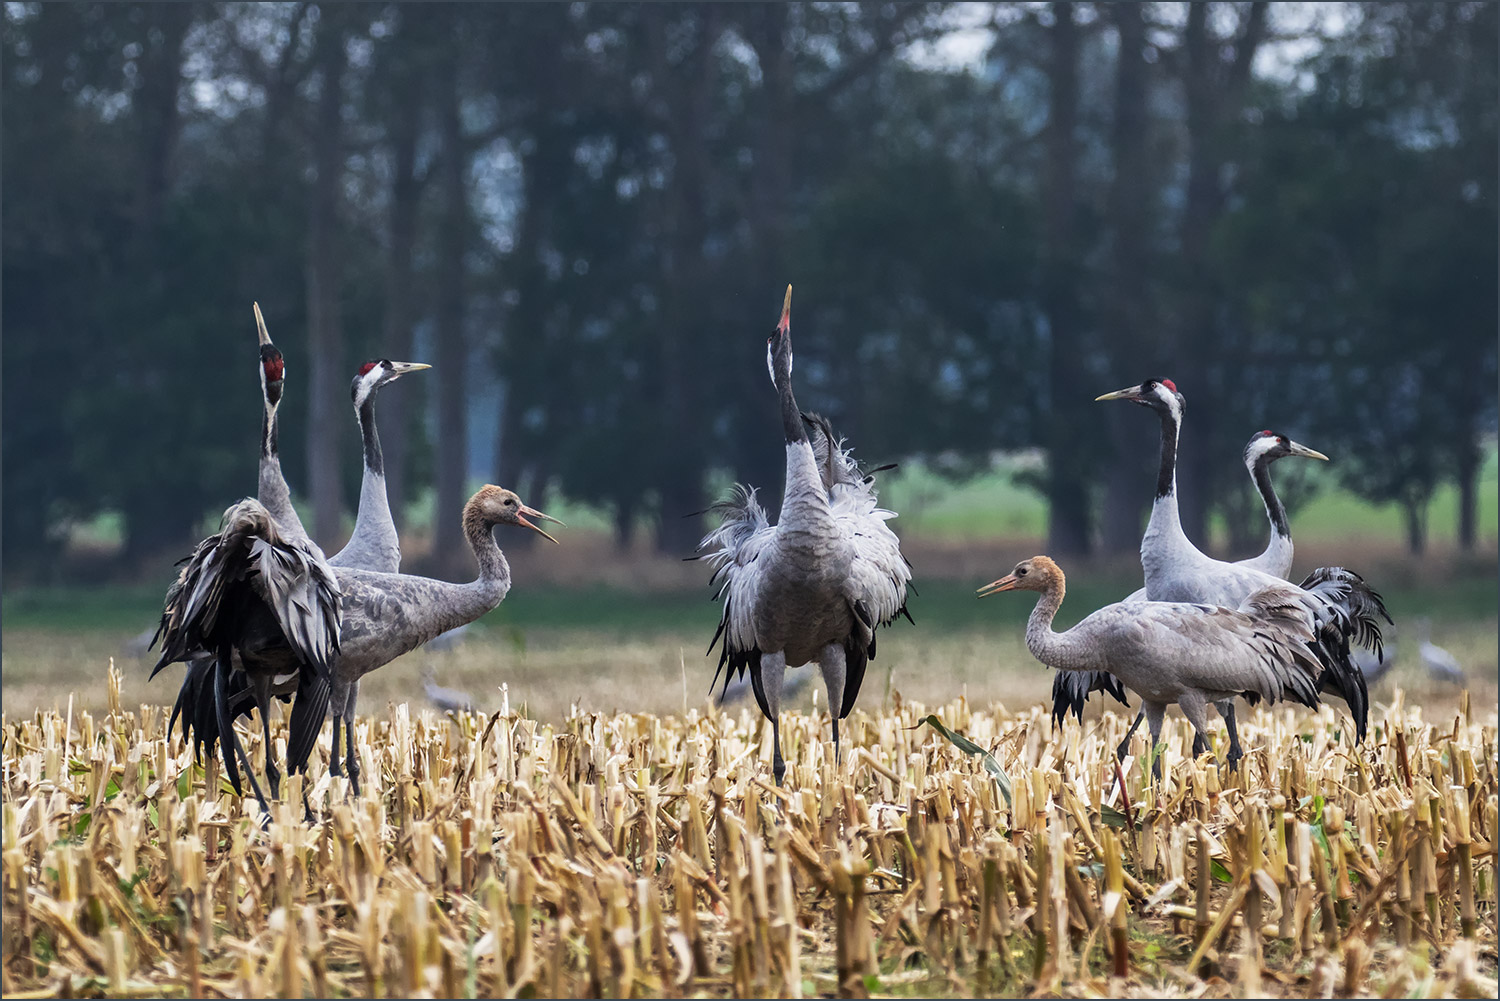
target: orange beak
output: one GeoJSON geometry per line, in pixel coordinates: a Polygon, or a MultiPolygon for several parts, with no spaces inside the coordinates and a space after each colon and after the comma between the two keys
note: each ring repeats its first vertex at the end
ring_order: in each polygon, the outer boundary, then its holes
{"type": "Polygon", "coordinates": [[[520,524],[535,531],[555,544],[559,543],[554,537],[534,523],[526,520],[527,516],[551,522],[566,527],[564,523],[559,520],[528,506],[522,505],[517,519],[520,524]]]}
{"type": "Polygon", "coordinates": [[[790,318],[790,303],[792,291],[792,287],[789,283],[785,296],[783,310],[776,329],[780,332],[785,333],[789,330],[790,318]]]}
{"type": "Polygon", "coordinates": [[[1014,589],[1018,583],[1018,579],[1013,573],[980,588],[977,592],[979,598],[1014,589]]]}

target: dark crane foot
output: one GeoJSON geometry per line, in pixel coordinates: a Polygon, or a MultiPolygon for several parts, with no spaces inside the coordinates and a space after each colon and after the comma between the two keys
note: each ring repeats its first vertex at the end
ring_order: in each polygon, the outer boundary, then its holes
{"type": "Polygon", "coordinates": [[[1233,772],[1238,770],[1239,762],[1242,758],[1243,754],[1237,746],[1231,746],[1226,756],[1226,764],[1229,770],[1233,772]]]}
{"type": "Polygon", "coordinates": [[[1131,737],[1128,734],[1125,739],[1118,745],[1116,753],[1117,761],[1123,761],[1128,754],[1131,737]]]}
{"type": "Polygon", "coordinates": [[[347,765],[348,778],[350,785],[350,791],[355,798],[360,797],[360,790],[359,779],[360,769],[358,765],[351,757],[347,765]]]}

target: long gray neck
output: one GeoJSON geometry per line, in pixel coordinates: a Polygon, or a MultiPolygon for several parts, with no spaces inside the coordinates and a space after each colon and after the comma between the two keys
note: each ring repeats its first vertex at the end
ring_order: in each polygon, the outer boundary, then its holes
{"type": "Polygon", "coordinates": [[[265,507],[285,535],[292,539],[305,540],[309,538],[292,503],[289,488],[282,473],[277,445],[279,421],[275,408],[267,406],[263,411],[262,435],[257,498],[265,507]]]}
{"type": "Polygon", "coordinates": [[[1060,634],[1052,630],[1052,623],[1062,603],[1065,590],[1060,584],[1042,593],[1028,620],[1026,634],[1026,643],[1032,654],[1043,663],[1058,670],[1073,671],[1099,669],[1099,658],[1090,654],[1083,644],[1066,633],[1060,634]]]}
{"type": "Polygon", "coordinates": [[[778,523],[781,536],[792,544],[802,543],[813,544],[821,537],[826,537],[832,524],[828,497],[800,411],[793,395],[789,375],[777,380],[786,446],[785,489],[778,523]]]}
{"type": "Polygon", "coordinates": [[[343,565],[394,573],[399,571],[401,556],[399,539],[389,505],[380,443],[374,415],[373,396],[373,392],[355,409],[362,436],[364,466],[355,527],[345,547],[329,561],[336,566],[343,565]]]}
{"type": "Polygon", "coordinates": [[[1293,556],[1293,545],[1286,511],[1275,490],[1269,474],[1270,460],[1263,455],[1256,457],[1250,467],[1250,473],[1263,501],[1271,530],[1271,537],[1261,559],[1268,562],[1284,562],[1289,569],[1293,556]]]}

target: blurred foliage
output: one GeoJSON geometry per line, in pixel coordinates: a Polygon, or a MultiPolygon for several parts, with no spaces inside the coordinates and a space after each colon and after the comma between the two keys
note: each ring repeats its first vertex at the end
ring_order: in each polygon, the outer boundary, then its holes
{"type": "MultiPolygon", "coordinates": [[[[1328,452],[1351,490],[1405,505],[1412,546],[1424,542],[1426,504],[1438,482],[1473,483],[1483,434],[1496,423],[1496,4],[1343,4],[1332,21],[1254,4],[1217,4],[1198,22],[1176,4],[1144,4],[1140,49],[1143,166],[1127,199],[1116,186],[1122,19],[1109,5],[1075,4],[1078,99],[1072,146],[1045,142],[1058,76],[1056,4],[423,4],[181,4],[6,4],[3,28],[4,557],[11,572],[47,578],[68,524],[113,509],[124,519],[124,564],[185,547],[204,519],[251,488],[258,424],[249,303],[258,298],[292,371],[281,439],[290,480],[304,486],[308,373],[307,282],[322,33],[344,43],[336,248],[342,316],[330,356],[343,365],[428,344],[444,307],[459,309],[468,357],[501,383],[499,476],[538,499],[549,489],[612,510],[622,539],[644,517],[673,551],[692,545],[707,486],[726,470],[778,493],[781,458],[761,342],[791,281],[800,403],[829,414],[870,462],[915,455],[956,476],[987,468],[994,449],[1047,445],[1054,420],[1089,406],[1073,382],[1102,390],[1173,371],[1209,337],[1183,445],[1215,470],[1184,505],[1223,513],[1248,538],[1260,516],[1235,459],[1251,431],[1269,425],[1328,452]],[[1250,86],[1235,94],[1232,61],[1205,72],[1192,46],[1207,38],[1212,52],[1256,54],[1250,86]],[[450,156],[463,156],[464,205],[455,220],[434,182],[450,156]],[[1059,301],[1072,303],[1069,357],[1053,365],[1051,322],[1059,301]],[[986,53],[973,67],[929,55],[978,32],[986,53]],[[457,282],[442,250],[455,225],[465,232],[457,282]],[[1192,164],[1212,165],[1210,198],[1188,192],[1192,164]],[[1189,115],[1204,79],[1220,116],[1189,115]],[[1062,155],[1077,180],[1061,194],[1049,183],[1062,155]],[[456,152],[440,136],[447,112],[461,123],[456,152]],[[1127,282],[1115,247],[1140,244],[1127,282]]],[[[1156,446],[1144,427],[1129,455],[1110,447],[1109,415],[1078,422],[1081,469],[1140,469],[1156,446]]],[[[392,405],[411,493],[436,477],[432,424],[392,405]]],[[[486,379],[434,380],[403,393],[471,392],[486,379]]],[[[343,494],[355,497],[358,470],[350,447],[343,494]]]]}

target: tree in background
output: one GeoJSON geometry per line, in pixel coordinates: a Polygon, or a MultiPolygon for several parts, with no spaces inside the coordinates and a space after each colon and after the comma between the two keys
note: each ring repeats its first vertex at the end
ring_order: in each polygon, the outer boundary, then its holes
{"type": "Polygon", "coordinates": [[[499,386],[500,443],[487,474],[539,496],[551,489],[610,511],[621,543],[647,523],[658,547],[684,553],[696,540],[707,484],[725,473],[775,488],[781,461],[760,347],[786,282],[799,286],[794,321],[803,394],[876,460],[916,456],[957,478],[988,467],[995,449],[1044,448],[1054,548],[1122,552],[1138,544],[1153,452],[1139,433],[1089,407],[1093,394],[1153,374],[1181,380],[1193,414],[1183,446],[1183,516],[1199,540],[1209,511],[1224,513],[1242,543],[1256,517],[1236,456],[1251,430],[1273,425],[1324,447],[1351,490],[1405,506],[1412,546],[1424,542],[1427,500],[1440,482],[1459,484],[1458,538],[1472,545],[1481,434],[1495,425],[1495,6],[1388,3],[1343,7],[1343,25],[1302,24],[1295,10],[1264,4],[457,5],[181,4],[7,4],[3,24],[5,556],[13,572],[54,573],[68,526],[111,510],[123,519],[122,572],[174,555],[251,480],[258,418],[248,303],[259,300],[291,371],[281,442],[292,486],[308,491],[319,540],[336,546],[359,480],[345,393],[352,360],[376,355],[434,361],[439,371],[381,400],[388,472],[395,508],[435,486],[435,563],[445,574],[467,573],[456,523],[487,388],[499,386]],[[971,69],[932,56],[962,31],[986,33],[986,57],[971,69]]]}

